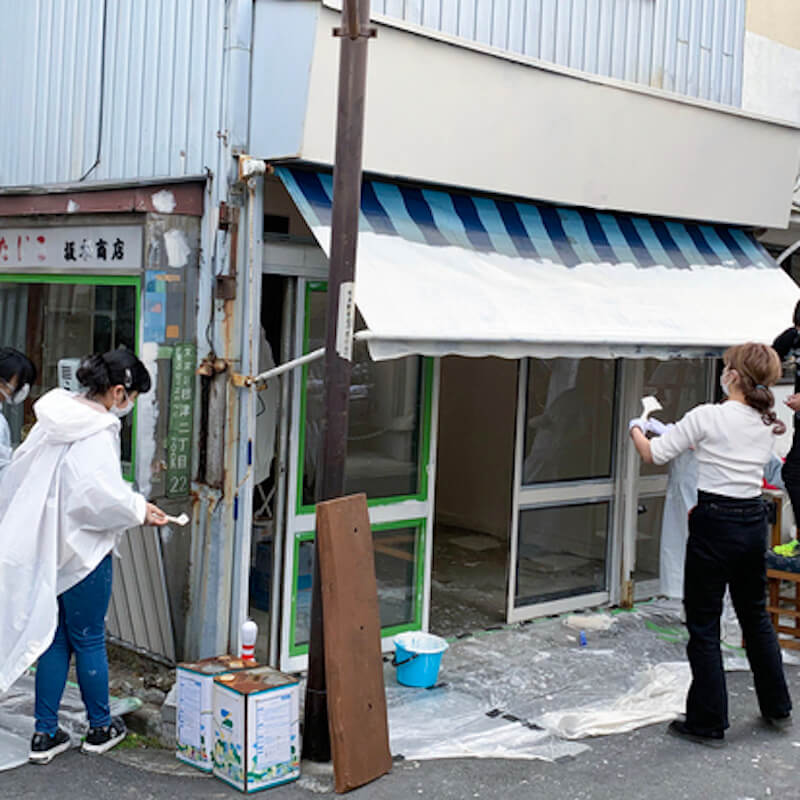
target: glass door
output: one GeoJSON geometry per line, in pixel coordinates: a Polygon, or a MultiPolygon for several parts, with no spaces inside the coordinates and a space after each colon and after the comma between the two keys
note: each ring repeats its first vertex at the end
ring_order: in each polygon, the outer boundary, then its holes
{"type": "Polygon", "coordinates": [[[618,364],[614,360],[558,358],[523,360],[518,403],[515,497],[512,527],[507,615],[509,622],[606,602],[609,598],[611,538],[614,516],[616,457],[615,453],[618,364]]]}
{"type": "MultiPolygon", "coordinates": [[[[386,649],[391,649],[391,637],[399,631],[421,629],[427,619],[430,574],[433,476],[430,456],[435,375],[433,360],[414,357],[382,362],[371,361],[364,342],[355,342],[354,348],[345,475],[346,493],[366,492],[372,525],[382,630],[386,649]]],[[[294,383],[288,508],[287,513],[281,644],[281,668],[294,671],[305,667],[309,631],[316,493],[321,467],[324,414],[324,361],[320,359],[295,372],[294,383]]],[[[325,283],[299,281],[295,352],[307,353],[324,345],[327,296],[325,283]]],[[[357,327],[365,327],[359,318],[357,327]]]]}
{"type": "MultiPolygon", "coordinates": [[[[634,599],[642,599],[667,591],[670,595],[669,587],[661,585],[661,536],[668,482],[672,480],[680,480],[685,471],[694,469],[691,454],[687,454],[664,466],[643,463],[639,464],[636,518],[635,547],[635,560],[633,565],[634,599]]],[[[689,409],[712,398],[713,359],[680,359],[666,360],[646,359],[638,365],[639,378],[634,396],[656,395],[664,409],[652,415],[665,423],[678,421],[689,409]]],[[[683,558],[677,557],[677,565],[683,558]]]]}

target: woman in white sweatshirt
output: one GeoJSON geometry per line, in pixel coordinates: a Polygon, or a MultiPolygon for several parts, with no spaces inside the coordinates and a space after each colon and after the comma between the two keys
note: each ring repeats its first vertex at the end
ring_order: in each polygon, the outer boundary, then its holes
{"type": "Polygon", "coordinates": [[[143,524],[164,525],[165,514],[132,489],[122,476],[120,460],[120,419],[132,410],[137,395],[148,391],[152,380],[143,364],[131,353],[122,349],[86,359],[76,375],[88,392],[81,396],[58,389],[48,392],[34,406],[37,422],[23,444],[17,449],[0,485],[0,594],[3,598],[3,614],[0,618],[0,693],[6,690],[37,658],[35,724],[29,760],[44,764],[69,747],[69,737],[58,726],[58,711],[72,653],[76,656],[77,675],[91,728],[82,746],[86,752],[105,752],[125,737],[125,723],[109,714],[108,667],[105,645],[105,617],[110,599],[112,575],[111,554],[120,535],[127,529],[143,524]]]}
{"type": "Polygon", "coordinates": [[[637,419],[630,421],[631,436],[642,459],[649,463],[663,464],[694,447],[698,470],[698,503],[690,512],[684,576],[684,603],[690,639],[686,648],[693,678],[687,698],[686,719],[671,722],[669,733],[710,746],[724,745],[724,731],[729,727],[726,686],[720,647],[720,618],[726,586],[730,588],[733,604],[742,629],[761,713],[766,724],[782,732],[791,725],[791,703],[784,676],[780,649],[766,607],[766,581],[765,558],[767,538],[766,511],[761,492],[764,465],[770,460],[775,436],[785,429],[773,410],[774,397],[770,389],[781,375],[780,359],[773,349],[763,344],[749,343],[726,350],[721,386],[728,399],[722,404],[703,404],[689,411],[681,420],[655,440],[646,439],[647,422],[637,419]]]}

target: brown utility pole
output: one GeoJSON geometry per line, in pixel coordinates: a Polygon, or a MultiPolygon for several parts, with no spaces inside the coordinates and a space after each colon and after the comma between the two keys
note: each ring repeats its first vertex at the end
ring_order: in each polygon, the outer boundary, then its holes
{"type": "MultiPolygon", "coordinates": [[[[336,498],[344,494],[344,474],[347,440],[352,341],[354,314],[353,296],[360,202],[368,40],[376,33],[369,23],[369,0],[342,0],[342,28],[334,29],[334,35],[341,38],[331,240],[328,291],[325,374],[326,425],[324,434],[322,475],[318,491],[318,501],[336,498]]],[[[303,757],[312,761],[325,762],[331,759],[326,690],[320,573],[316,545],[315,551],[303,744],[303,757]]]]}

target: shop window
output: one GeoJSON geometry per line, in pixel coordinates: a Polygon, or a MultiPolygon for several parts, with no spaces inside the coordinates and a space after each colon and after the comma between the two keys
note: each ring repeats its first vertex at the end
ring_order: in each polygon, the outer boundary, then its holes
{"type": "MultiPolygon", "coordinates": [[[[28,401],[20,408],[3,406],[11,427],[13,443],[18,445],[35,421],[32,405],[42,394],[59,385],[58,362],[62,359],[78,359],[95,352],[104,352],[123,346],[135,352],[136,345],[138,285],[135,278],[68,280],[43,276],[31,277],[3,276],[0,280],[0,341],[27,354],[39,369],[39,376],[28,401]]],[[[133,478],[135,414],[124,418],[121,436],[123,471],[127,478],[133,478]]]]}
{"type": "Polygon", "coordinates": [[[610,502],[600,502],[521,510],[519,518],[519,531],[515,606],[519,607],[561,598],[606,590],[606,563],[610,502]]]}
{"type": "Polygon", "coordinates": [[[612,466],[613,418],[616,371],[616,364],[613,360],[556,358],[548,360],[531,359],[528,380],[523,478],[523,485],[610,477],[612,466]]]}
{"type": "MultiPolygon", "coordinates": [[[[365,342],[354,342],[350,392],[349,423],[345,470],[345,494],[364,492],[370,499],[414,496],[423,492],[424,472],[421,468],[422,422],[421,412],[424,387],[424,362],[419,356],[381,362],[371,361],[365,342]]],[[[317,500],[317,485],[321,471],[325,401],[324,392],[324,361],[320,358],[305,369],[302,465],[300,496],[301,506],[312,506],[317,500]]],[[[327,293],[318,287],[308,291],[306,352],[324,346],[327,293]]],[[[365,327],[359,315],[356,329],[365,327]]]]}
{"type": "MultiPolygon", "coordinates": [[[[373,527],[374,562],[378,592],[381,629],[384,636],[420,626],[421,578],[420,574],[423,520],[411,525],[395,527],[377,526],[373,527]]],[[[301,535],[297,543],[294,616],[292,650],[307,646],[309,636],[314,552],[313,534],[301,535]]]]}

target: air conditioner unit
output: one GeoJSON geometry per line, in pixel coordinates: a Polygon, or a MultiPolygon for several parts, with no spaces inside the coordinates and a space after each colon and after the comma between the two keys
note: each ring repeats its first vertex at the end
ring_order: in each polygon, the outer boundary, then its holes
{"type": "Polygon", "coordinates": [[[77,372],[81,362],[81,358],[65,358],[59,360],[57,366],[59,387],[70,392],[80,392],[82,387],[77,377],[77,372]]]}

